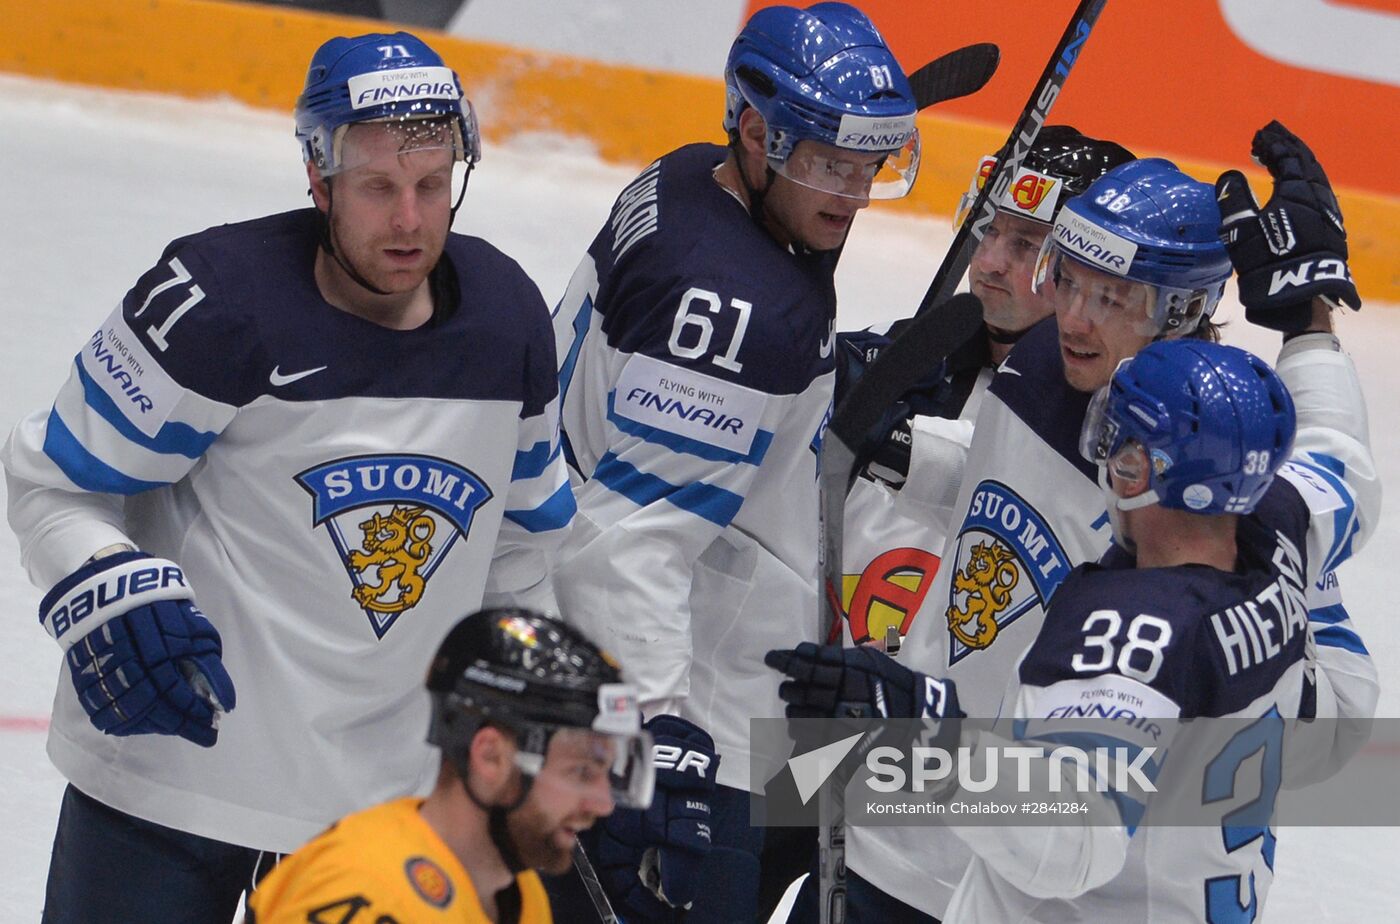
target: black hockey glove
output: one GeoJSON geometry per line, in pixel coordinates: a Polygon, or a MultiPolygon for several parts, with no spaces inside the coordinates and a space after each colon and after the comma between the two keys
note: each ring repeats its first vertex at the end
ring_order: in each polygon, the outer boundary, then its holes
{"type": "Polygon", "coordinates": [[[789,718],[845,718],[944,719],[965,717],[958,707],[955,684],[950,680],[940,680],[909,669],[870,646],[844,647],[836,645],[819,646],[806,641],[794,649],[768,651],[764,663],[790,677],[778,687],[780,698],[788,704],[786,713],[789,718]]]}
{"type": "Polygon", "coordinates": [[[1333,304],[1359,310],[1361,303],[1347,265],[1348,250],[1340,208],[1325,173],[1308,146],[1276,120],[1255,133],[1252,148],[1253,157],[1270,172],[1274,183],[1272,196],[1261,211],[1240,171],[1228,171],[1217,180],[1216,191],[1222,217],[1221,235],[1239,277],[1240,298],[1250,322],[1286,333],[1301,331],[1311,322],[1311,300],[1319,295],[1333,304]]]}
{"type": "Polygon", "coordinates": [[[658,715],[643,725],[652,733],[656,788],[651,806],[644,810],[617,809],[600,824],[598,863],[600,877],[628,921],[677,922],[698,896],[702,868],[711,848],[711,823],[710,810],[720,758],[708,733],[687,720],[671,715],[658,715]]]}

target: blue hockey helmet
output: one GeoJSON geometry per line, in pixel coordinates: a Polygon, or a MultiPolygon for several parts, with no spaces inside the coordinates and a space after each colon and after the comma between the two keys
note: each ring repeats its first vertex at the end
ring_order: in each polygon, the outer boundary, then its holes
{"type": "Polygon", "coordinates": [[[803,10],[786,6],[766,7],[753,15],[732,45],[725,70],[726,96],[725,131],[736,139],[742,111],[751,106],[766,120],[766,157],[774,170],[803,185],[852,197],[897,198],[909,192],[918,170],[919,154],[915,96],[906,76],[877,29],[862,12],[843,2],[822,2],[803,10]],[[830,157],[809,164],[810,157],[792,158],[799,144],[806,139],[859,154],[884,155],[854,164],[830,157]]]}
{"type": "Polygon", "coordinates": [[[1106,173],[1063,207],[1043,248],[1036,273],[1036,285],[1058,278],[1059,261],[1069,258],[1102,273],[1147,286],[1141,333],[1158,338],[1187,334],[1212,316],[1232,272],[1231,260],[1218,234],[1221,220],[1213,185],[1192,179],[1167,160],[1156,158],[1127,162],[1106,173]]]}
{"type": "Polygon", "coordinates": [[[343,129],[351,124],[369,122],[391,124],[401,136],[401,152],[452,145],[455,159],[474,165],[480,157],[480,141],[474,109],[464,95],[458,75],[422,40],[407,32],[332,38],[321,45],[312,58],[304,89],[295,106],[296,136],[302,145],[304,161],[314,163],[324,177],[356,165],[344,162],[343,129]],[[444,120],[449,130],[445,139],[441,127],[444,120]]]}
{"type": "Polygon", "coordinates": [[[1235,347],[1194,339],[1156,341],[1121,363],[1109,383],[1094,396],[1081,433],[1080,450],[1087,460],[1103,466],[1109,465],[1131,441],[1142,448],[1150,465],[1148,493],[1116,503],[1121,510],[1158,502],[1164,507],[1206,514],[1244,514],[1253,510],[1292,451],[1296,422],[1294,406],[1286,386],[1271,367],[1257,356],[1235,347]]]}

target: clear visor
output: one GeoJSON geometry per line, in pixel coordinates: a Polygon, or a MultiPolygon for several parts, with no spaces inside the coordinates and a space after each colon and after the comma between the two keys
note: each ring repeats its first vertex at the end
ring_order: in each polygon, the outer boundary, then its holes
{"type": "Polygon", "coordinates": [[[1093,268],[1069,256],[1057,245],[1052,237],[1047,237],[1038,256],[1031,289],[1038,294],[1048,285],[1052,287],[1051,297],[1057,314],[1076,313],[1096,326],[1124,325],[1136,335],[1152,338],[1161,330],[1156,321],[1157,287],[1112,275],[1093,268]]]}
{"type": "Polygon", "coordinates": [[[547,775],[552,783],[572,790],[581,795],[598,795],[606,788],[615,804],[620,807],[643,809],[650,805],[654,787],[654,770],[651,757],[652,739],[648,732],[641,730],[633,734],[612,734],[577,728],[560,728],[550,736],[547,755],[520,750],[515,753],[515,764],[525,773],[536,778],[547,775]]]}
{"type": "Polygon", "coordinates": [[[917,175],[920,158],[920,146],[918,132],[914,130],[902,148],[892,153],[851,151],[811,140],[799,141],[787,160],[780,163],[771,160],[775,172],[800,185],[822,192],[855,199],[893,199],[905,196],[912,187],[917,175]]]}
{"type": "Polygon", "coordinates": [[[1096,325],[1125,322],[1134,333],[1149,338],[1173,337],[1189,333],[1212,314],[1220,294],[1203,290],[1189,290],[1153,285],[1116,276],[1094,268],[1068,255],[1052,236],[1045,239],[1038,257],[1031,288],[1038,294],[1044,285],[1053,285],[1053,299],[1057,312],[1077,312],[1096,325]]]}
{"type": "Polygon", "coordinates": [[[1091,398],[1086,412],[1079,439],[1079,450],[1082,457],[1091,463],[1105,466],[1118,447],[1118,435],[1120,428],[1117,422],[1108,417],[1105,412],[1107,406],[1110,386],[1103,386],[1091,398]]]}
{"type": "Polygon", "coordinates": [[[475,114],[470,101],[463,99],[464,122],[452,116],[436,113],[428,115],[409,114],[391,119],[341,125],[333,132],[330,156],[321,173],[326,176],[365,166],[388,156],[399,156],[435,151],[447,151],[452,162],[474,164],[480,159],[481,149],[475,114]]]}

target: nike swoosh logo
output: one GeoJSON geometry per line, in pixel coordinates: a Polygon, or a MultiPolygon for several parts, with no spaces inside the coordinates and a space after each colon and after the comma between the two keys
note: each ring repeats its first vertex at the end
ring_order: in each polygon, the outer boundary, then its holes
{"type": "Polygon", "coordinates": [[[269,380],[272,385],[278,387],[286,385],[315,374],[328,368],[328,366],[323,366],[285,375],[280,373],[280,365],[270,372],[269,380]]]}
{"type": "Polygon", "coordinates": [[[996,371],[1000,373],[1004,373],[1021,377],[1022,373],[1003,362],[996,371]]]}

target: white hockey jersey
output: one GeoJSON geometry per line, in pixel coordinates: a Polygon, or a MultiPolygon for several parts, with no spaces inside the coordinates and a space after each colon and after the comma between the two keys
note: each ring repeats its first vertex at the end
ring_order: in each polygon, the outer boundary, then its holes
{"type": "Polygon", "coordinates": [[[547,308],[518,264],[478,239],[451,235],[439,274],[448,287],[433,321],[415,330],[389,330],[336,309],[320,297],[311,273],[318,240],[315,212],[308,210],[217,228],[174,242],[82,349],[52,408],[20,422],[4,449],[11,517],[31,580],[48,588],[106,545],[123,541],[179,564],[223,642],[223,661],[237,689],[237,708],[222,718],[218,743],[210,750],[167,736],[105,737],[92,727],[66,676],[60,679],[48,749],[55,764],[83,792],[122,811],[178,829],[245,846],[287,852],[348,812],[431,786],[437,755],[425,742],[429,704],[421,682],[433,651],[456,620],[486,601],[554,606],[547,568],[575,509],[557,439],[557,380],[547,308]]]}
{"type": "MultiPolygon", "coordinates": [[[[1354,369],[1328,335],[1298,338],[1285,346],[1277,368],[1298,402],[1298,434],[1293,455],[1254,512],[1239,519],[1239,565],[1232,573],[1201,566],[1136,569],[1130,556],[1116,548],[1100,564],[1078,566],[1058,589],[1039,635],[1021,662],[1007,699],[1015,741],[1116,748],[1125,756],[1152,747],[1145,768],[1161,792],[1140,801],[1121,792],[1089,792],[1091,816],[1067,816],[1053,826],[953,826],[976,853],[946,915],[948,924],[1094,922],[1114,920],[1187,921],[1251,921],[1259,918],[1272,877],[1275,837],[1269,823],[1279,788],[1293,782],[1316,748],[1287,740],[1302,709],[1312,641],[1307,604],[1310,587],[1362,545],[1378,519],[1380,492],[1368,446],[1364,406],[1354,369]],[[1082,821],[1116,812],[1114,826],[1082,821]],[[1215,827],[1180,822],[1209,814],[1215,827]],[[1177,719],[1210,719],[1214,724],[1177,725],[1177,719]]],[[[1026,798],[1003,780],[1007,802],[1026,798]]],[[[979,733],[977,746],[1007,741],[979,733]]]]}
{"type": "Polygon", "coordinates": [[[775,675],[762,662],[766,651],[817,637],[817,450],[833,393],[834,256],[792,253],[759,227],[712,175],[726,149],[692,144],[653,162],[620,196],[609,219],[573,277],[554,319],[560,362],[564,446],[576,479],[579,513],[555,576],[563,612],[626,663],[639,684],[644,711],[678,713],[712,734],[722,759],[716,780],[727,787],[749,788],[749,719],[783,716],[775,675]]]}
{"type": "MultiPolygon", "coordinates": [[[[906,637],[900,660],[911,668],[956,681],[961,708],[974,717],[996,718],[1017,662],[1040,631],[1046,602],[1073,566],[1098,559],[1111,543],[1111,532],[1094,468],[1078,452],[1078,437],[1089,396],[1072,390],[1064,381],[1055,323],[1052,317],[1031,328],[999,369],[981,405],[952,523],[957,524],[934,582],[906,637]]],[[[966,846],[945,828],[884,826],[851,830],[847,861],[860,875],[885,892],[939,919],[971,856],[966,846]]],[[[1338,602],[1334,610],[1319,596],[1314,619],[1334,621],[1339,630],[1317,646],[1319,709],[1374,710],[1377,689],[1373,667],[1338,602]]],[[[1333,765],[1317,768],[1320,774],[1332,772],[1361,744],[1362,723],[1325,726],[1352,731],[1349,740],[1336,742],[1333,765]]],[[[1318,583],[1336,587],[1334,577],[1318,583]]]]}

